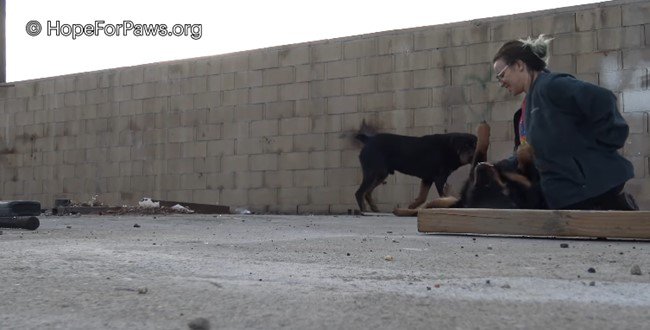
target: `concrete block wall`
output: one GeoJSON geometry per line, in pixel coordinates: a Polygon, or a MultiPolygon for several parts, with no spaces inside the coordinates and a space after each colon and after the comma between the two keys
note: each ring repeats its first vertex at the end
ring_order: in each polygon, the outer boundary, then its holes
{"type": "MultiPolygon", "coordinates": [[[[375,33],[215,56],[60,76],[0,85],[0,199],[35,199],[50,207],[55,198],[70,198],[81,203],[94,197],[108,205],[134,204],[142,197],[244,207],[257,212],[307,213],[344,213],[357,207],[353,196],[362,178],[358,160],[359,145],[350,138],[364,119],[385,132],[418,135],[456,131],[471,132],[484,119],[492,125],[491,160],[507,157],[512,149],[512,116],[522,99],[509,96],[498,85],[490,63],[493,54],[506,40],[544,33],[554,37],[550,67],[609,88],[617,94],[621,111],[630,124],[630,136],[622,153],[634,163],[636,176],[627,186],[644,208],[650,208],[649,135],[650,1],[615,1],[465,22],[375,33]]],[[[396,173],[374,192],[380,209],[387,211],[410,202],[418,192],[419,179],[396,173]]],[[[457,192],[467,171],[462,168],[449,180],[457,192]]]]}

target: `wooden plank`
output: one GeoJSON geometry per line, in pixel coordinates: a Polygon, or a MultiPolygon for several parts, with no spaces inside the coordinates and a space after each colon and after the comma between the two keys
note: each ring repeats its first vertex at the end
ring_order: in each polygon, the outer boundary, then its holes
{"type": "Polygon", "coordinates": [[[541,236],[596,237],[650,239],[650,211],[586,211],[564,210],[515,210],[493,209],[420,209],[418,213],[418,231],[428,233],[487,234],[508,235],[541,236]]]}

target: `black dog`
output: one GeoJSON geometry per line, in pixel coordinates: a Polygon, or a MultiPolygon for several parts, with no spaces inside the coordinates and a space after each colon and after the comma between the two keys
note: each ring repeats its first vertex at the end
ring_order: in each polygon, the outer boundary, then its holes
{"type": "Polygon", "coordinates": [[[474,134],[460,133],[451,133],[428,135],[420,137],[415,137],[384,133],[373,135],[358,133],[356,138],[365,144],[361,151],[359,157],[363,173],[363,180],[355,196],[361,212],[365,212],[364,199],[367,201],[372,211],[378,212],[378,209],[371,196],[372,191],[385,180],[388,175],[397,171],[409,175],[419,177],[421,181],[419,196],[408,207],[415,208],[425,202],[431,185],[435,183],[439,196],[444,196],[443,188],[450,174],[462,165],[468,164],[471,160],[475,151],[477,138],[474,134]]]}
{"type": "Polygon", "coordinates": [[[494,165],[487,162],[487,151],[489,144],[489,126],[485,123],[481,123],[478,129],[478,141],[469,176],[461,191],[460,198],[449,197],[439,198],[429,203],[424,207],[431,208],[449,207],[454,208],[488,208],[517,209],[547,209],[539,182],[539,174],[533,165],[533,149],[528,145],[521,145],[517,151],[517,168],[510,167],[510,162],[503,161],[494,165]]]}

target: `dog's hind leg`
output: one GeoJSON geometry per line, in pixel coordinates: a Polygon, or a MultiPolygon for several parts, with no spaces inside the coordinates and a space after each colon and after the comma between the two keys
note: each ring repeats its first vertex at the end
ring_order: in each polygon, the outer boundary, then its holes
{"type": "Polygon", "coordinates": [[[422,180],[420,186],[420,190],[418,195],[414,201],[407,207],[410,209],[415,209],[426,201],[432,183],[433,182],[429,181],[422,180]]]}
{"type": "Polygon", "coordinates": [[[389,174],[382,174],[381,176],[377,177],[370,189],[367,191],[364,197],[373,212],[379,212],[379,210],[374,201],[371,194],[374,189],[378,186],[382,184],[388,175],[389,174]]]}
{"type": "Polygon", "coordinates": [[[363,179],[361,184],[359,188],[355,193],[355,197],[359,206],[361,213],[366,211],[364,202],[364,198],[367,201],[373,211],[377,212],[376,209],[376,205],[372,201],[370,195],[372,191],[377,186],[385,180],[385,176],[374,173],[368,174],[364,173],[363,179]]]}

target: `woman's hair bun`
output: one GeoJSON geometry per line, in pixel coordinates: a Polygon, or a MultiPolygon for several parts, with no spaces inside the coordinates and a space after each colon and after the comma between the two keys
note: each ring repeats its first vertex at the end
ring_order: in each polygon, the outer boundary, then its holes
{"type": "Polygon", "coordinates": [[[524,48],[529,48],[532,52],[534,54],[546,63],[548,63],[549,53],[549,48],[550,42],[554,38],[548,38],[541,34],[535,39],[529,37],[525,39],[519,39],[519,40],[524,48]]]}

